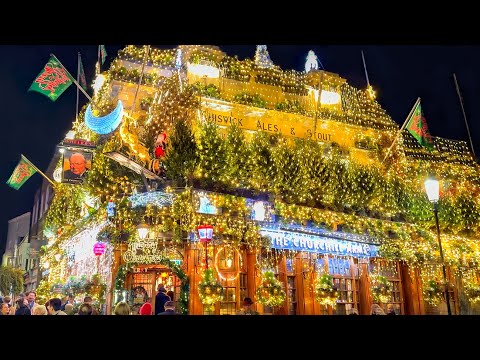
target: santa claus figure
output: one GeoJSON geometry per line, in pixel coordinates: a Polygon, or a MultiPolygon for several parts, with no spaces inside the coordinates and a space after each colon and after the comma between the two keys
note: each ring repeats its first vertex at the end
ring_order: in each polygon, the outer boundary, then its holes
{"type": "Polygon", "coordinates": [[[166,142],[166,138],[167,136],[166,132],[161,132],[163,133],[159,134],[155,143],[155,157],[157,158],[161,158],[165,157],[166,142]]]}

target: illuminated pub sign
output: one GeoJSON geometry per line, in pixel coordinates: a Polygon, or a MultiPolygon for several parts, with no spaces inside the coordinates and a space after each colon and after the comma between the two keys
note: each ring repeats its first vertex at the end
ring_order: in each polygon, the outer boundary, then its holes
{"type": "Polygon", "coordinates": [[[333,132],[319,127],[315,130],[315,119],[301,115],[258,108],[257,110],[252,110],[250,106],[217,102],[209,98],[209,102],[203,100],[201,113],[204,120],[215,123],[222,126],[231,126],[235,125],[242,129],[257,131],[263,131],[271,133],[280,133],[286,136],[309,139],[326,142],[330,142],[334,141],[333,132]]]}
{"type": "Polygon", "coordinates": [[[272,248],[288,250],[322,253],[358,257],[376,257],[378,248],[376,245],[352,241],[341,240],[328,237],[282,230],[270,229],[262,229],[260,232],[262,236],[269,236],[272,240],[272,248]]]}

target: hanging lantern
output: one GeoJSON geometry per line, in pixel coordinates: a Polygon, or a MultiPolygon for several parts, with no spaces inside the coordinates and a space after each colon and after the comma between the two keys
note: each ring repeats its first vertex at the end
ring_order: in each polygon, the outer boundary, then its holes
{"type": "Polygon", "coordinates": [[[142,224],[137,225],[137,231],[139,236],[141,240],[145,240],[146,239],[149,232],[150,227],[149,225],[145,223],[140,223],[142,224]]]}
{"type": "Polygon", "coordinates": [[[95,256],[99,256],[105,253],[106,245],[104,243],[100,242],[96,242],[94,245],[93,250],[95,256]]]}
{"type": "Polygon", "coordinates": [[[209,242],[212,240],[213,236],[213,227],[210,225],[201,225],[197,228],[200,241],[201,242],[209,242]]]}

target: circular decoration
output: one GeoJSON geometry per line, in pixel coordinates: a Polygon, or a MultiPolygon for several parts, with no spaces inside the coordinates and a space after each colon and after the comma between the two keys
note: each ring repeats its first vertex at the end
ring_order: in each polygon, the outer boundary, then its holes
{"type": "Polygon", "coordinates": [[[61,167],[57,167],[54,171],[53,173],[53,177],[56,182],[61,183],[62,179],[62,175],[63,169],[61,167]]]}
{"type": "Polygon", "coordinates": [[[423,297],[424,301],[433,306],[437,306],[443,299],[443,292],[438,281],[431,279],[426,282],[426,284],[423,289],[423,297]]]}
{"type": "Polygon", "coordinates": [[[97,133],[102,135],[110,133],[116,129],[119,125],[122,119],[123,115],[123,103],[119,100],[115,109],[111,113],[101,117],[95,117],[92,111],[91,104],[89,104],[86,110],[85,115],[85,122],[88,128],[97,133]]]}
{"type": "MultiPolygon", "coordinates": [[[[474,278],[470,276],[467,276],[462,279],[464,291],[464,293],[472,304],[475,304],[476,302],[480,302],[480,284],[477,283],[474,278]]],[[[443,297],[443,292],[442,295],[443,297]]]]}
{"type": "Polygon", "coordinates": [[[216,279],[214,275],[213,269],[206,269],[202,275],[202,279],[198,286],[199,293],[202,304],[207,305],[211,305],[219,301],[223,300],[224,296],[224,290],[220,283],[216,279]]]}
{"type": "Polygon", "coordinates": [[[261,304],[272,307],[280,306],[284,303],[286,296],[285,292],[280,281],[276,279],[273,271],[265,271],[263,275],[262,284],[257,288],[256,293],[257,299],[261,304]]]}
{"type": "Polygon", "coordinates": [[[392,284],[387,280],[385,276],[376,274],[371,275],[372,287],[372,294],[374,302],[379,303],[377,302],[384,303],[388,303],[392,295],[392,284]]]}
{"type": "MultiPolygon", "coordinates": [[[[235,272],[235,276],[233,277],[231,277],[223,276],[222,272],[219,270],[218,265],[218,257],[221,251],[226,247],[230,247],[232,246],[228,245],[221,245],[218,249],[217,254],[216,252],[214,263],[215,269],[222,280],[231,281],[236,280],[239,275],[239,271],[238,268],[235,272]]],[[[238,250],[238,249],[231,247],[235,250],[236,253],[239,258],[241,256],[239,251],[238,250]]]]}
{"type": "Polygon", "coordinates": [[[338,298],[338,293],[336,287],[333,283],[331,274],[325,273],[315,279],[315,291],[316,299],[321,305],[328,306],[336,307],[337,302],[338,298]]]}
{"type": "Polygon", "coordinates": [[[104,254],[106,247],[107,246],[103,243],[101,242],[97,242],[94,244],[93,251],[95,255],[95,256],[99,256],[103,254],[104,254]]]}

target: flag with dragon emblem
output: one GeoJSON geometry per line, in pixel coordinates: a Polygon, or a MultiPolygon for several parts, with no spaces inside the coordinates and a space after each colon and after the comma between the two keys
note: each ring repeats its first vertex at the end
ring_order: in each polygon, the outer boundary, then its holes
{"type": "Polygon", "coordinates": [[[29,163],[23,155],[21,155],[21,159],[10,177],[7,182],[8,185],[17,190],[35,173],[36,173],[36,169],[29,163]]]}
{"type": "Polygon", "coordinates": [[[28,90],[38,92],[48,97],[54,102],[73,82],[70,75],[57,59],[52,55],[42,71],[33,82],[28,90]]]}
{"type": "Polygon", "coordinates": [[[431,151],[434,147],[432,138],[429,132],[428,128],[421,106],[420,100],[419,100],[414,110],[407,123],[406,128],[419,143],[426,148],[431,151]]]}

